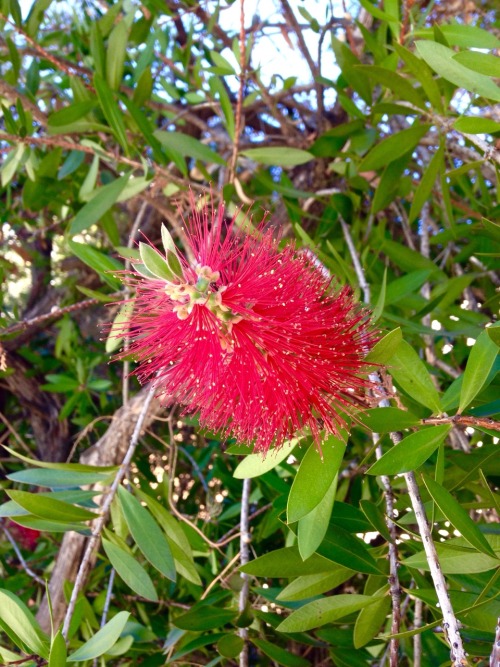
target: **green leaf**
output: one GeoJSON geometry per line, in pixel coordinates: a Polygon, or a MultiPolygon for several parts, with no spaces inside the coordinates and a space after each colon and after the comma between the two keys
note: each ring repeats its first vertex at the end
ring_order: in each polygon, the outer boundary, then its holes
{"type": "Polygon", "coordinates": [[[278,466],[281,462],[288,458],[297,445],[299,440],[295,438],[285,442],[279,449],[271,449],[265,456],[262,454],[251,454],[247,456],[239,463],[234,472],[233,476],[238,479],[244,479],[256,477],[262,475],[278,466]]]}
{"type": "Polygon", "coordinates": [[[491,340],[499,347],[500,347],[500,326],[497,324],[486,328],[486,331],[491,340]]]}
{"type": "Polygon", "coordinates": [[[374,529],[379,532],[382,537],[389,543],[392,539],[387,527],[384,514],[379,505],[376,504],[366,499],[362,499],[360,502],[360,508],[374,529]]]}
{"type": "Polygon", "coordinates": [[[117,91],[122,83],[123,74],[129,30],[126,21],[122,19],[115,25],[110,34],[108,40],[108,45],[106,53],[106,80],[111,90],[117,91]]]}
{"type": "Polygon", "coordinates": [[[163,245],[165,252],[170,251],[173,253],[177,253],[177,248],[174,241],[172,236],[166,226],[162,222],[161,229],[161,236],[163,245]]]}
{"type": "Polygon", "coordinates": [[[420,420],[414,415],[408,411],[401,410],[393,407],[382,407],[380,408],[375,408],[360,412],[357,415],[358,420],[371,431],[378,433],[385,433],[407,429],[418,424],[420,420]]]}
{"type": "Polygon", "coordinates": [[[422,40],[416,42],[416,48],[419,54],[430,67],[445,79],[451,82],[457,86],[491,100],[500,101],[500,88],[496,85],[492,79],[487,76],[472,71],[454,59],[455,52],[451,49],[443,45],[432,41],[422,40]]]}
{"type": "Polygon", "coordinates": [[[391,360],[390,372],[392,376],[406,393],[419,403],[429,408],[432,412],[441,413],[441,404],[439,395],[424,364],[413,347],[403,339],[398,346],[391,360]]]}
{"type": "Polygon", "coordinates": [[[31,612],[23,602],[13,593],[7,590],[0,589],[0,625],[16,645],[23,651],[27,653],[34,653],[45,659],[49,658],[49,639],[43,632],[31,612]]]}
{"type": "Polygon", "coordinates": [[[67,242],[70,250],[83,262],[98,272],[101,276],[114,290],[120,286],[120,281],[111,275],[118,271],[123,270],[123,265],[116,259],[107,255],[90,245],[76,242],[71,240],[67,242]]]}
{"type": "Polygon", "coordinates": [[[96,195],[82,207],[73,219],[70,226],[70,234],[73,236],[87,229],[98,222],[103,216],[116,202],[120,194],[125,187],[129,179],[129,175],[127,174],[96,190],[96,195]]]}
{"type": "Polygon", "coordinates": [[[496,55],[474,51],[460,51],[453,56],[453,59],[468,68],[478,73],[496,78],[500,78],[500,58],[496,55]]]}
{"type": "Polygon", "coordinates": [[[306,163],[314,159],[314,155],[307,151],[295,148],[279,147],[259,147],[240,151],[240,154],[256,162],[267,165],[286,167],[292,167],[306,163]]]}
{"type": "Polygon", "coordinates": [[[304,575],[335,571],[339,566],[330,560],[314,553],[311,557],[304,561],[300,555],[297,547],[287,547],[272,551],[244,565],[239,568],[240,572],[256,576],[270,578],[274,577],[279,578],[290,578],[304,575]]]}
{"type": "Polygon", "coordinates": [[[323,626],[358,611],[363,608],[376,602],[379,598],[356,594],[340,594],[314,601],[303,606],[295,611],[278,626],[277,631],[289,633],[302,632],[323,626]]]}
{"type": "Polygon", "coordinates": [[[237,610],[225,609],[208,605],[198,605],[185,614],[179,616],[172,620],[175,627],[194,632],[200,632],[217,628],[225,625],[235,619],[238,614],[237,610]]]}
{"type": "Polygon", "coordinates": [[[377,600],[371,605],[363,608],[359,614],[354,627],[354,633],[353,637],[354,647],[358,649],[364,646],[374,638],[384,624],[391,607],[391,597],[387,595],[380,596],[388,588],[385,587],[373,595],[377,600]]]}
{"type": "Polygon", "coordinates": [[[106,353],[110,354],[119,348],[122,343],[124,334],[127,329],[127,325],[133,313],[133,305],[127,302],[122,305],[118,311],[114,319],[106,339],[105,348],[106,353]]]}
{"type": "Polygon", "coordinates": [[[427,269],[419,269],[419,270],[411,272],[401,277],[391,281],[387,289],[386,298],[386,305],[390,305],[399,301],[410,294],[417,292],[424,283],[429,278],[431,271],[427,269]]]}
{"type": "Polygon", "coordinates": [[[307,660],[290,652],[290,650],[282,648],[266,640],[254,638],[250,639],[254,645],[258,648],[274,662],[287,667],[309,667],[311,663],[307,660]]]}
{"type": "Polygon", "coordinates": [[[245,644],[244,639],[235,634],[228,634],[220,638],[217,644],[217,650],[219,653],[221,655],[228,658],[236,658],[241,652],[245,644]]]}
{"type": "Polygon", "coordinates": [[[472,134],[480,134],[495,133],[500,131],[500,123],[497,122],[491,119],[479,117],[470,116],[466,117],[462,117],[456,120],[454,124],[455,129],[460,132],[472,134]]]}
{"type": "Polygon", "coordinates": [[[91,660],[104,654],[114,646],[122,633],[129,618],[131,612],[121,611],[109,621],[93,636],[67,658],[67,662],[81,662],[91,660]]]}
{"type": "Polygon", "coordinates": [[[435,153],[430,161],[426,166],[421,179],[414,193],[409,215],[408,220],[410,223],[414,221],[420,213],[424,204],[429,198],[435,186],[437,177],[444,171],[444,149],[441,145],[435,153]]]}
{"type": "Polygon", "coordinates": [[[358,538],[352,535],[338,525],[331,525],[324,540],[318,549],[317,553],[345,567],[350,568],[362,573],[380,575],[381,571],[364,542],[358,538]]]}
{"type": "Polygon", "coordinates": [[[95,469],[91,472],[84,472],[72,470],[28,469],[7,475],[8,479],[17,482],[53,488],[68,488],[106,482],[110,481],[113,473],[102,473],[95,469]]]}
{"type": "Polygon", "coordinates": [[[423,428],[418,431],[407,436],[398,444],[392,447],[377,461],[368,469],[367,474],[376,475],[395,475],[415,470],[421,466],[432,454],[444,440],[451,428],[451,425],[445,424],[423,428]]]}
{"type": "Polygon", "coordinates": [[[143,567],[126,551],[103,537],[102,541],[104,550],[116,572],[132,591],[145,598],[157,602],[158,598],[154,585],[150,577],[143,567]]]}
{"type": "Polygon", "coordinates": [[[413,149],[427,132],[431,126],[419,123],[417,123],[410,128],[389,136],[373,147],[361,162],[357,168],[360,173],[374,170],[384,167],[413,149]]]}
{"type": "Polygon", "coordinates": [[[47,122],[49,127],[56,128],[71,125],[85,116],[96,107],[96,100],[89,100],[72,104],[57,111],[48,116],[47,122]]]}
{"type": "Polygon", "coordinates": [[[305,560],[313,554],[322,542],[327,531],[334,503],[337,487],[337,482],[338,476],[336,475],[324,496],[316,507],[308,514],[300,519],[298,525],[298,545],[301,556],[305,560]]]}
{"type": "Polygon", "coordinates": [[[379,295],[375,306],[373,309],[371,316],[371,323],[374,324],[379,320],[382,315],[384,311],[386,291],[387,285],[387,267],[385,267],[379,295]]]}
{"type": "MultiPolygon", "coordinates": [[[[465,574],[469,575],[498,569],[499,563],[498,559],[472,549],[463,538],[456,540],[449,540],[445,543],[441,544],[436,544],[436,548],[441,569],[444,574],[465,574]]],[[[403,560],[403,564],[410,568],[421,569],[429,572],[429,566],[426,555],[424,550],[423,550],[403,560]]]]}
{"type": "Polygon", "coordinates": [[[54,463],[31,459],[5,445],[1,446],[12,456],[36,467],[57,470],[62,470],[94,473],[115,472],[118,470],[118,466],[93,466],[81,464],[54,463]]]}
{"type": "Polygon", "coordinates": [[[418,90],[414,88],[410,81],[401,75],[384,67],[369,65],[361,65],[354,68],[367,74],[377,82],[388,88],[394,92],[398,100],[402,99],[406,100],[418,108],[422,109],[426,108],[425,102],[418,90]]]}
{"type": "Polygon", "coordinates": [[[35,516],[53,521],[65,522],[75,522],[92,520],[98,518],[97,514],[83,508],[75,506],[69,503],[39,494],[16,490],[5,490],[8,496],[27,511],[35,516]]]}
{"type": "Polygon", "coordinates": [[[174,131],[170,131],[156,130],[153,135],[167,148],[174,151],[185,157],[189,157],[204,162],[225,165],[226,161],[217,153],[210,148],[193,137],[174,131]]]}
{"type": "Polygon", "coordinates": [[[49,663],[49,667],[64,667],[67,663],[67,656],[66,643],[64,638],[62,635],[61,630],[59,630],[54,637],[51,644],[50,650],[49,663]]]}
{"type": "Polygon", "coordinates": [[[381,340],[379,340],[365,358],[366,362],[383,365],[387,363],[392,357],[403,339],[401,328],[399,327],[387,333],[381,340]]]}
{"type": "Polygon", "coordinates": [[[277,597],[278,600],[289,601],[296,601],[312,597],[333,589],[340,585],[355,575],[355,571],[336,564],[336,569],[331,572],[321,572],[314,574],[299,576],[288,584],[280,593],[277,597]]]}
{"type": "Polygon", "coordinates": [[[471,350],[464,373],[459,405],[458,412],[461,413],[473,400],[481,390],[485,383],[496,359],[498,354],[498,348],[488,334],[487,329],[480,334],[471,350]]]}
{"type": "Polygon", "coordinates": [[[432,479],[425,476],[422,477],[429,493],[434,501],[454,528],[460,532],[464,539],[480,552],[490,556],[495,557],[495,553],[476,523],[470,518],[467,512],[446,489],[432,479]]]}
{"type": "Polygon", "coordinates": [[[94,86],[97,94],[98,100],[104,115],[110,127],[114,132],[125,153],[128,153],[128,142],[124,122],[121,114],[121,110],[114,93],[109,87],[104,79],[96,73],[93,79],[94,86]]]}
{"type": "Polygon", "coordinates": [[[170,269],[166,260],[160,254],[160,253],[148,244],[139,241],[139,248],[141,259],[146,267],[146,269],[156,277],[168,281],[175,281],[175,276],[170,269]]]}
{"type": "Polygon", "coordinates": [[[176,570],[169,545],[162,531],[151,515],[134,496],[123,488],[119,486],[118,495],[124,516],[133,539],[145,557],[159,572],[172,581],[176,581],[176,570]]]}
{"type": "Polygon", "coordinates": [[[314,443],[310,446],[301,463],[292,485],[287,504],[287,523],[294,523],[311,512],[322,500],[331,487],[341,465],[346,447],[345,442],[330,434],[322,444],[322,458],[317,450],[314,443]]]}
{"type": "MultiPolygon", "coordinates": [[[[500,41],[496,35],[492,32],[470,24],[462,24],[455,22],[448,24],[440,23],[439,28],[448,43],[452,46],[458,46],[468,48],[493,50],[500,48],[500,41]]],[[[422,29],[414,31],[416,36],[429,37],[432,35],[432,29],[422,29]]]]}

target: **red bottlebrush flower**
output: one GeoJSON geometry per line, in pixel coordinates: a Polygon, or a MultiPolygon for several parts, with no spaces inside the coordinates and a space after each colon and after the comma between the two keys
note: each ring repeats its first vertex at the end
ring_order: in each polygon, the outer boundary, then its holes
{"type": "Polygon", "coordinates": [[[349,410],[369,382],[360,376],[364,369],[363,358],[374,342],[366,313],[354,304],[350,288],[337,288],[315,263],[315,257],[298,251],[292,243],[281,249],[270,233],[260,229],[244,236],[232,220],[225,229],[224,207],[196,210],[193,200],[191,217],[185,226],[193,264],[176,249],[167,230],[162,227],[165,255],[145,243],[139,244],[144,267],[136,266],[140,274],[128,279],[136,289],[132,314],[122,334],[131,341],[128,352],[140,363],[136,372],[141,384],[152,380],[165,404],[180,402],[188,413],[199,412],[201,426],[235,437],[239,441],[254,443],[255,451],[266,452],[271,445],[277,446],[308,426],[319,445],[319,430],[323,428],[336,435],[345,423],[337,410],[349,410]]]}

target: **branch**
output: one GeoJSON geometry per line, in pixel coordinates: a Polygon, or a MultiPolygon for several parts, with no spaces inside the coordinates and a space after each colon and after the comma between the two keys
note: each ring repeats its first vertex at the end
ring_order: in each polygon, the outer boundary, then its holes
{"type": "Polygon", "coordinates": [[[480,417],[457,415],[451,416],[423,418],[420,422],[424,425],[433,425],[450,424],[490,429],[500,431],[500,422],[491,419],[486,417],[480,417]]]}
{"type": "MultiPolygon", "coordinates": [[[[243,481],[241,505],[240,528],[240,562],[243,566],[250,561],[250,544],[251,538],[249,530],[249,500],[250,496],[251,480],[248,478],[243,481]]],[[[249,574],[241,573],[243,584],[240,593],[238,607],[240,614],[243,613],[248,602],[249,590],[249,574]]],[[[239,635],[245,642],[239,658],[239,663],[240,667],[248,667],[249,662],[248,641],[248,632],[247,628],[240,628],[239,635]]]]}
{"type": "Polygon", "coordinates": [[[240,137],[242,125],[242,117],[243,97],[246,74],[246,39],[244,21],[245,23],[244,0],[240,0],[240,35],[239,39],[240,57],[240,70],[239,85],[235,117],[235,125],[233,149],[228,172],[228,182],[234,182],[236,175],[236,167],[240,137]]]}
{"type": "Polygon", "coordinates": [[[88,541],[85,552],[78,571],[77,577],[74,584],[63,625],[62,634],[65,639],[67,639],[70,624],[80,590],[83,588],[89,571],[94,551],[99,545],[101,534],[107,520],[107,516],[116,493],[126,474],[133,457],[149,408],[154,397],[155,389],[151,387],[144,401],[131,437],[129,446],[120,467],[101,507],[101,513],[99,517],[95,522],[93,526],[93,532],[88,541]]]}

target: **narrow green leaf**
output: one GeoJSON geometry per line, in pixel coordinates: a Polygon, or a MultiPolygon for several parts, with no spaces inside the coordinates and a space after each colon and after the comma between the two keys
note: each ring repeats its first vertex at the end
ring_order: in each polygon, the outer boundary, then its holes
{"type": "Polygon", "coordinates": [[[298,444],[299,440],[295,438],[285,442],[279,449],[273,449],[268,452],[265,457],[261,454],[251,454],[245,457],[237,466],[233,474],[236,479],[245,479],[260,476],[273,469],[283,461],[287,459],[298,444]]]}
{"type": "Polygon", "coordinates": [[[171,250],[166,250],[166,260],[169,267],[173,274],[179,278],[183,278],[183,271],[182,266],[176,252],[172,252],[171,250]]]}
{"type": "Polygon", "coordinates": [[[387,289],[386,298],[386,305],[390,305],[396,303],[410,294],[415,293],[424,283],[429,278],[431,271],[427,269],[418,269],[420,270],[413,271],[401,277],[391,281],[387,289]]]}
{"type": "Polygon", "coordinates": [[[127,325],[133,312],[133,305],[130,303],[125,303],[118,311],[114,319],[106,340],[105,347],[106,353],[110,354],[119,348],[122,343],[124,334],[127,329],[127,325]]]}
{"type": "Polygon", "coordinates": [[[171,131],[156,130],[153,135],[167,148],[174,151],[185,157],[189,157],[204,162],[225,165],[226,161],[217,153],[210,148],[193,137],[175,131],[171,131]]]}
{"type": "Polygon", "coordinates": [[[288,584],[280,593],[277,597],[278,600],[289,601],[296,601],[312,597],[333,589],[340,585],[355,575],[355,571],[335,563],[336,569],[330,572],[321,572],[314,574],[299,576],[288,584]]]}
{"type": "Polygon", "coordinates": [[[390,372],[392,376],[405,392],[406,392],[417,402],[429,408],[432,412],[441,413],[441,404],[439,395],[426,368],[424,363],[420,358],[414,348],[403,339],[398,346],[391,360],[390,372]]]}
{"type": "Polygon", "coordinates": [[[99,472],[97,468],[90,472],[83,472],[75,470],[57,470],[35,468],[37,469],[33,469],[23,470],[7,475],[8,479],[21,483],[47,487],[54,489],[58,488],[61,489],[100,483],[105,483],[112,478],[113,473],[99,472]]]}
{"type": "Polygon", "coordinates": [[[398,100],[402,99],[406,100],[418,108],[422,109],[426,108],[425,102],[419,91],[415,89],[410,81],[400,74],[383,67],[368,65],[360,65],[355,68],[362,71],[379,83],[393,91],[396,95],[398,100]]]}
{"type": "Polygon", "coordinates": [[[385,305],[385,301],[387,284],[387,267],[385,267],[379,295],[375,306],[373,309],[371,317],[371,321],[374,325],[378,321],[383,313],[385,305]]]}
{"type": "Polygon", "coordinates": [[[448,491],[435,481],[424,475],[423,480],[431,496],[445,516],[454,528],[460,532],[464,539],[479,551],[489,556],[496,557],[495,553],[476,523],[470,517],[467,512],[448,491]]]}
{"type": "Polygon", "coordinates": [[[371,554],[369,549],[361,539],[352,535],[346,530],[337,525],[332,524],[329,529],[325,538],[317,551],[317,553],[345,567],[354,569],[361,573],[380,575],[382,571],[371,554]]]}
{"type": "Polygon", "coordinates": [[[141,259],[148,271],[156,277],[168,281],[174,281],[175,276],[170,269],[166,261],[153,247],[146,243],[139,242],[139,248],[141,259]]]}
{"type": "Polygon", "coordinates": [[[120,611],[109,621],[93,636],[67,658],[67,662],[81,662],[91,660],[104,654],[115,645],[125,627],[131,612],[120,611]]]}
{"type": "Polygon", "coordinates": [[[353,594],[340,594],[314,601],[303,606],[295,611],[278,626],[277,631],[286,633],[303,632],[320,627],[344,617],[378,601],[378,598],[363,595],[353,594]]]}
{"type": "Polygon", "coordinates": [[[407,429],[418,424],[420,419],[408,411],[402,410],[392,407],[384,407],[382,408],[375,408],[360,412],[357,416],[361,423],[370,430],[377,433],[385,433],[407,429]]]}
{"type": "Polygon", "coordinates": [[[51,644],[50,650],[49,663],[49,667],[64,667],[67,663],[67,656],[66,643],[64,638],[62,635],[61,630],[59,630],[54,637],[51,644]]]}
{"type": "Polygon", "coordinates": [[[93,79],[94,86],[97,94],[98,100],[104,115],[110,127],[116,135],[117,138],[125,153],[128,153],[128,143],[125,126],[121,113],[120,107],[114,94],[104,79],[96,73],[93,79]]]}
{"type": "Polygon", "coordinates": [[[123,74],[129,30],[126,21],[122,19],[115,25],[110,34],[108,40],[108,45],[106,53],[106,79],[109,86],[112,90],[117,91],[122,83],[123,74]]]}
{"type": "Polygon", "coordinates": [[[455,129],[460,132],[472,134],[495,133],[500,131],[500,123],[497,122],[491,119],[479,117],[469,116],[467,117],[462,117],[456,120],[454,124],[455,129]]]}
{"type": "Polygon", "coordinates": [[[444,147],[440,146],[430,161],[426,166],[421,179],[414,193],[409,215],[408,220],[410,223],[414,221],[420,213],[424,204],[429,198],[435,186],[438,175],[444,171],[444,147]]]}
{"type": "Polygon", "coordinates": [[[314,554],[305,561],[301,557],[297,547],[287,547],[272,551],[258,558],[239,568],[241,572],[256,576],[270,578],[289,578],[311,574],[335,571],[339,566],[327,558],[314,554]]]}
{"type": "Polygon", "coordinates": [[[453,56],[454,60],[477,73],[497,78],[500,78],[500,59],[498,56],[488,53],[484,53],[476,51],[460,51],[453,56]]]}
{"type": "Polygon", "coordinates": [[[96,107],[96,100],[88,100],[69,105],[55,112],[48,116],[47,122],[50,127],[59,128],[57,127],[70,125],[79,120],[86,115],[96,107]]]}
{"type": "Polygon", "coordinates": [[[290,652],[289,650],[282,648],[266,640],[262,639],[252,638],[252,643],[274,662],[285,667],[310,667],[311,663],[307,660],[290,652]]]}
{"type": "Polygon", "coordinates": [[[304,560],[310,557],[320,545],[327,531],[333,508],[337,487],[337,483],[338,475],[336,475],[321,501],[309,514],[299,520],[297,533],[299,552],[304,560]]]}
{"type": "Polygon", "coordinates": [[[457,86],[481,96],[496,101],[500,101],[500,89],[490,77],[472,71],[454,59],[455,53],[452,49],[433,41],[424,40],[416,41],[416,48],[419,54],[428,64],[435,71],[444,78],[457,86]]]}
{"type": "Polygon", "coordinates": [[[81,464],[53,463],[32,459],[12,449],[5,445],[1,445],[10,455],[31,465],[36,467],[57,470],[61,470],[85,472],[94,473],[115,472],[118,470],[118,466],[93,466],[81,464]]]}
{"type": "Polygon", "coordinates": [[[123,264],[116,259],[107,255],[90,245],[76,242],[71,240],[67,242],[70,250],[83,262],[99,273],[103,280],[107,282],[114,289],[119,288],[121,284],[119,280],[111,275],[109,275],[124,269],[123,264]]]}
{"type": "Polygon", "coordinates": [[[161,529],[151,515],[131,493],[120,487],[118,491],[118,495],[124,516],[133,539],[145,557],[159,572],[172,581],[176,580],[175,566],[169,545],[161,529]]]}
{"type": "Polygon", "coordinates": [[[375,345],[365,358],[365,361],[376,364],[381,364],[383,365],[390,361],[402,340],[403,340],[401,328],[397,326],[397,328],[389,332],[381,339],[375,345]]]}
{"type": "Polygon", "coordinates": [[[389,543],[392,539],[387,527],[384,514],[379,506],[372,502],[366,499],[362,499],[360,502],[360,508],[374,529],[379,532],[382,537],[389,543]]]}
{"type": "Polygon", "coordinates": [[[70,226],[70,234],[73,236],[87,229],[98,222],[102,217],[116,202],[120,194],[125,187],[129,179],[129,175],[127,174],[97,190],[95,196],[82,207],[73,219],[70,226]]]}
{"type": "Polygon", "coordinates": [[[417,123],[410,128],[397,133],[386,138],[373,147],[361,162],[358,167],[359,173],[370,171],[384,167],[411,150],[417,145],[420,140],[428,131],[430,126],[423,124],[417,123]]]}
{"type": "MultiPolygon", "coordinates": [[[[441,544],[436,544],[436,548],[441,569],[444,574],[465,574],[469,575],[498,569],[499,563],[498,559],[472,549],[464,538],[460,538],[456,540],[449,540],[445,543],[441,544]]],[[[429,566],[424,549],[403,560],[403,564],[407,567],[429,571],[429,566]]]]}
{"type": "Polygon", "coordinates": [[[287,510],[287,523],[294,523],[311,512],[322,500],[330,488],[342,462],[346,446],[344,442],[332,435],[328,435],[322,444],[322,458],[317,450],[314,443],[310,446],[301,463],[292,485],[288,499],[287,510]]]}
{"type": "Polygon", "coordinates": [[[142,597],[156,602],[159,599],[153,583],[149,575],[136,559],[132,557],[129,553],[103,537],[102,541],[104,550],[116,572],[127,585],[129,588],[142,597]]]}
{"type": "Polygon", "coordinates": [[[27,511],[35,516],[45,519],[62,522],[75,522],[92,520],[97,518],[98,514],[66,502],[38,494],[17,490],[5,490],[8,496],[27,511]]]}
{"type": "Polygon", "coordinates": [[[178,251],[172,236],[165,225],[162,222],[161,229],[161,236],[163,245],[165,252],[170,251],[174,253],[178,251]]]}
{"type": "Polygon", "coordinates": [[[390,449],[377,461],[368,469],[367,474],[376,475],[395,475],[415,470],[421,466],[432,454],[444,440],[451,428],[451,425],[446,424],[427,427],[420,430],[405,437],[401,442],[390,449]]]}
{"type": "Polygon", "coordinates": [[[356,620],[353,638],[354,646],[357,650],[369,643],[378,633],[384,624],[391,607],[391,597],[383,594],[387,590],[387,586],[374,593],[376,600],[372,605],[362,608],[356,620]]]}
{"type": "Polygon", "coordinates": [[[172,620],[175,627],[195,632],[210,630],[223,626],[235,619],[238,613],[236,610],[226,609],[208,605],[198,605],[188,612],[172,620]]]}
{"type": "Polygon", "coordinates": [[[458,412],[461,413],[473,400],[481,390],[485,383],[498,354],[498,348],[488,334],[487,329],[480,334],[471,350],[464,373],[459,405],[458,412]]]}
{"type": "Polygon", "coordinates": [[[260,147],[245,150],[240,152],[240,154],[254,161],[262,164],[274,166],[291,167],[306,163],[314,159],[314,155],[310,152],[295,148],[277,147],[260,147]]]}
{"type": "Polygon", "coordinates": [[[43,659],[48,659],[49,655],[49,639],[43,632],[38,623],[26,605],[13,593],[7,590],[0,589],[0,620],[2,628],[9,636],[14,643],[23,651],[40,655],[43,659]]]}

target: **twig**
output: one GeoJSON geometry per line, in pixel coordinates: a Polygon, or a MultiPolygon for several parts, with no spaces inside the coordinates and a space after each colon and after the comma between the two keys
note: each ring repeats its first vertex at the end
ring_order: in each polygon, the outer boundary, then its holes
{"type": "MultiPolygon", "coordinates": [[[[416,633],[413,638],[413,667],[421,667],[422,653],[421,633],[416,633]]],[[[415,597],[414,616],[414,621],[413,625],[414,629],[418,629],[422,624],[422,614],[423,604],[421,599],[415,597]]]]}
{"type": "MultiPolygon", "coordinates": [[[[250,561],[250,542],[251,538],[249,530],[249,503],[251,483],[250,478],[243,480],[241,504],[240,527],[240,562],[243,566],[250,561]]],[[[240,593],[238,607],[240,614],[244,612],[248,601],[250,580],[247,574],[241,573],[243,584],[240,593]]],[[[239,663],[240,667],[248,667],[249,662],[248,641],[248,631],[246,627],[239,630],[239,635],[245,642],[239,658],[239,663]]]]}
{"type": "Polygon", "coordinates": [[[200,601],[206,598],[209,593],[219,580],[221,580],[225,575],[235,564],[239,560],[240,556],[240,552],[238,552],[231,560],[226,566],[208,586],[200,597],[200,601]]]}
{"type": "Polygon", "coordinates": [[[15,439],[21,447],[27,453],[29,457],[33,457],[33,452],[19,435],[15,429],[5,415],[0,411],[0,419],[4,424],[8,430],[14,437],[15,439]]]}
{"type": "Polygon", "coordinates": [[[242,122],[243,95],[246,77],[246,44],[245,23],[244,0],[240,0],[240,35],[239,39],[240,57],[240,70],[239,85],[236,108],[235,119],[235,127],[232,156],[229,164],[228,177],[228,182],[233,183],[236,176],[236,167],[242,122]]]}
{"type": "MultiPolygon", "coordinates": [[[[403,474],[417,522],[424,549],[443,618],[443,624],[445,635],[450,646],[452,664],[458,667],[468,664],[459,629],[459,625],[453,610],[443,574],[440,565],[435,545],[420,494],[416,478],[413,472],[403,474]]],[[[396,446],[402,439],[402,434],[398,432],[390,433],[391,439],[396,446]]]]}
{"type": "Polygon", "coordinates": [[[45,587],[46,582],[39,577],[29,566],[26,562],[14,538],[2,521],[2,528],[16,555],[22,567],[27,574],[38,583],[45,587]]]}
{"type": "MultiPolygon", "coordinates": [[[[0,332],[2,336],[26,330],[33,327],[39,326],[52,319],[59,319],[66,314],[75,312],[92,306],[101,303],[99,299],[91,298],[93,299],[87,299],[65,307],[55,309],[49,312],[17,323],[1,331],[0,332]]],[[[117,292],[106,296],[113,297],[117,297],[120,293],[117,292]]]]}
{"type": "MultiPolygon", "coordinates": [[[[103,609],[100,623],[100,627],[103,628],[106,623],[108,613],[111,601],[114,582],[116,572],[114,568],[112,568],[109,577],[108,584],[105,601],[103,609]]],[[[98,667],[98,657],[95,657],[93,663],[93,667],[98,667]]]]}
{"type": "Polygon", "coordinates": [[[424,425],[433,425],[450,424],[492,429],[500,431],[500,422],[491,419],[486,417],[479,417],[456,415],[450,416],[423,418],[420,422],[424,425]]]}
{"type": "Polygon", "coordinates": [[[100,541],[101,533],[104,527],[110,507],[119,487],[125,476],[135,451],[143,424],[155,393],[154,387],[151,387],[138,416],[136,424],[130,440],[129,446],[118,471],[101,508],[101,514],[94,524],[92,534],[88,541],[78,572],[74,585],[64,620],[62,634],[65,639],[67,639],[70,624],[78,596],[86,578],[94,551],[97,547],[100,541]]]}

